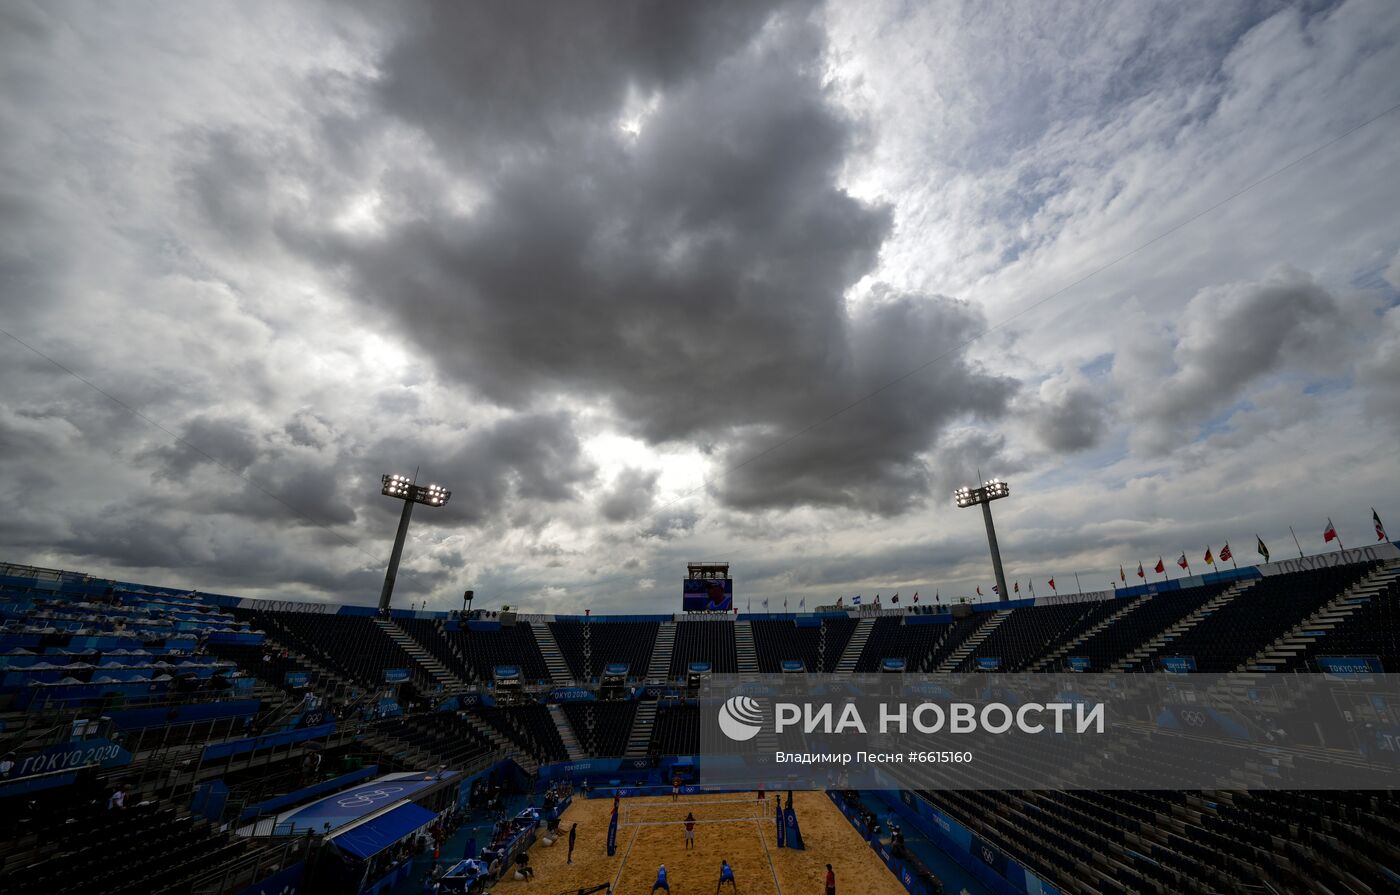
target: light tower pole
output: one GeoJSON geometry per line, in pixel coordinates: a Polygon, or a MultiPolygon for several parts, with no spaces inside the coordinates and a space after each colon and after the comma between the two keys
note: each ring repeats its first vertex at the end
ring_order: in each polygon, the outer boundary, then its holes
{"type": "Polygon", "coordinates": [[[398,568],[407,534],[414,504],[418,503],[433,507],[443,507],[451,496],[451,492],[438,485],[418,486],[409,477],[395,474],[382,476],[382,494],[403,501],[403,507],[379,603],[380,612],[388,612],[398,568]]]}
{"type": "Polygon", "coordinates": [[[959,509],[981,504],[1000,602],[1009,601],[1009,593],[1004,576],[990,505],[991,501],[1009,496],[1009,485],[998,479],[993,479],[976,488],[961,487],[955,491],[955,500],[959,509]]]}

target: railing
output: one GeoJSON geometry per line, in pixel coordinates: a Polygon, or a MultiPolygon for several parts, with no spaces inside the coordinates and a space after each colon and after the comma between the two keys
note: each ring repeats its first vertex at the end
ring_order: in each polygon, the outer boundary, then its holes
{"type": "Polygon", "coordinates": [[[238,890],[267,877],[298,860],[307,860],[313,843],[309,838],[294,838],[282,843],[272,844],[242,857],[231,863],[191,881],[187,890],[192,895],[215,895],[238,890]]]}

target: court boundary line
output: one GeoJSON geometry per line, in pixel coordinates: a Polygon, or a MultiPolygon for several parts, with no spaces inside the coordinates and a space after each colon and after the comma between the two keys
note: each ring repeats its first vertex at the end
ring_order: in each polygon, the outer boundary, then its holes
{"type": "Polygon", "coordinates": [[[773,881],[776,895],[782,895],[782,890],[781,885],[776,874],[776,868],[774,864],[771,852],[767,844],[766,837],[764,830],[764,825],[761,819],[755,818],[756,834],[762,845],[766,859],[768,863],[773,881]]]}
{"type": "Polygon", "coordinates": [[[634,830],[632,837],[629,841],[627,847],[622,856],[617,870],[609,889],[609,893],[614,891],[625,869],[626,864],[636,840],[640,832],[639,828],[638,830],[634,830]]]}

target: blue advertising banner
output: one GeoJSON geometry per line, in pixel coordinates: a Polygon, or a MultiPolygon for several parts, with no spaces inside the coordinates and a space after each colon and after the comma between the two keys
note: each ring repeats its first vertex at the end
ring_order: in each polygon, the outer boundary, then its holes
{"type": "Polygon", "coordinates": [[[994,671],[1000,668],[1001,662],[1001,657],[979,657],[976,659],[977,669],[985,671],[994,671]]]}
{"type": "Polygon", "coordinates": [[[607,854],[610,858],[616,854],[616,846],[618,822],[618,809],[615,803],[611,814],[607,832],[606,849],[607,854]]]}
{"type": "Polygon", "coordinates": [[[903,672],[906,668],[906,660],[901,658],[889,658],[881,660],[881,672],[903,672]]]}
{"type": "Polygon", "coordinates": [[[559,687],[550,691],[545,701],[557,703],[596,701],[596,694],[588,689],[573,687],[559,687]]]}
{"type": "Polygon", "coordinates": [[[300,688],[308,686],[310,682],[310,672],[286,672],[285,677],[285,684],[290,687],[295,688],[300,688]]]}
{"type": "Polygon", "coordinates": [[[625,663],[610,663],[604,666],[604,674],[611,676],[626,676],[630,670],[630,666],[625,663]]]}
{"type": "Polygon", "coordinates": [[[1005,855],[998,849],[988,843],[974,833],[971,837],[971,851],[972,855],[982,861],[1000,876],[1005,877],[1007,873],[1007,860],[1005,855]]]}
{"type": "Polygon", "coordinates": [[[1317,656],[1315,661],[1320,670],[1331,678],[1361,683],[1369,681],[1371,674],[1384,672],[1384,665],[1378,656],[1317,656]]]}
{"type": "Polygon", "coordinates": [[[408,681],[411,675],[409,669],[401,668],[390,668],[384,670],[384,679],[386,683],[402,683],[408,681]]]}
{"type": "Polygon", "coordinates": [[[82,741],[59,744],[40,749],[15,759],[15,764],[6,779],[12,780],[34,775],[95,765],[105,768],[123,766],[130,763],[131,755],[127,750],[107,739],[91,739],[82,741]]]}
{"type": "Polygon", "coordinates": [[[1171,673],[1191,673],[1197,670],[1194,656],[1167,656],[1158,658],[1159,664],[1162,670],[1171,673]]]}
{"type": "Polygon", "coordinates": [[[806,672],[805,663],[800,660],[783,660],[781,664],[783,673],[795,673],[806,672]]]}
{"type": "Polygon", "coordinates": [[[791,849],[804,850],[805,848],[793,802],[792,793],[788,792],[786,806],[783,814],[785,830],[785,847],[791,849]]]}
{"type": "Polygon", "coordinates": [[[1072,656],[1067,659],[1070,670],[1074,672],[1085,672],[1090,670],[1091,666],[1091,662],[1089,657],[1079,656],[1072,656]]]}
{"type": "Polygon", "coordinates": [[[785,848],[785,821],[780,797],[775,799],[776,846],[779,848],[785,848]]]}

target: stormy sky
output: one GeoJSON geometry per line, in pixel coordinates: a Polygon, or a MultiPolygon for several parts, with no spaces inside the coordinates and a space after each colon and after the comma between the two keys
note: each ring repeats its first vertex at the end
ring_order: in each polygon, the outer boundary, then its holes
{"type": "Polygon", "coordinates": [[[1312,553],[1330,515],[1350,547],[1371,542],[1370,506],[1400,527],[1400,5],[1383,1],[1094,4],[839,2],[609,3],[3,3],[0,21],[0,559],[228,593],[369,604],[377,598],[399,506],[378,493],[382,472],[413,473],[454,490],[447,508],[417,513],[395,599],[449,609],[472,586],[480,604],[543,611],[672,609],[686,560],[730,560],[740,605],[892,592],[956,597],[993,583],[979,517],[953,508],[950,491],[982,474],[1010,479],[1013,497],[996,505],[1008,578],[1106,589],[1120,567],[1229,544],[1251,562],[1256,531],[1279,557],[1291,551],[1290,523],[1312,553]]]}

